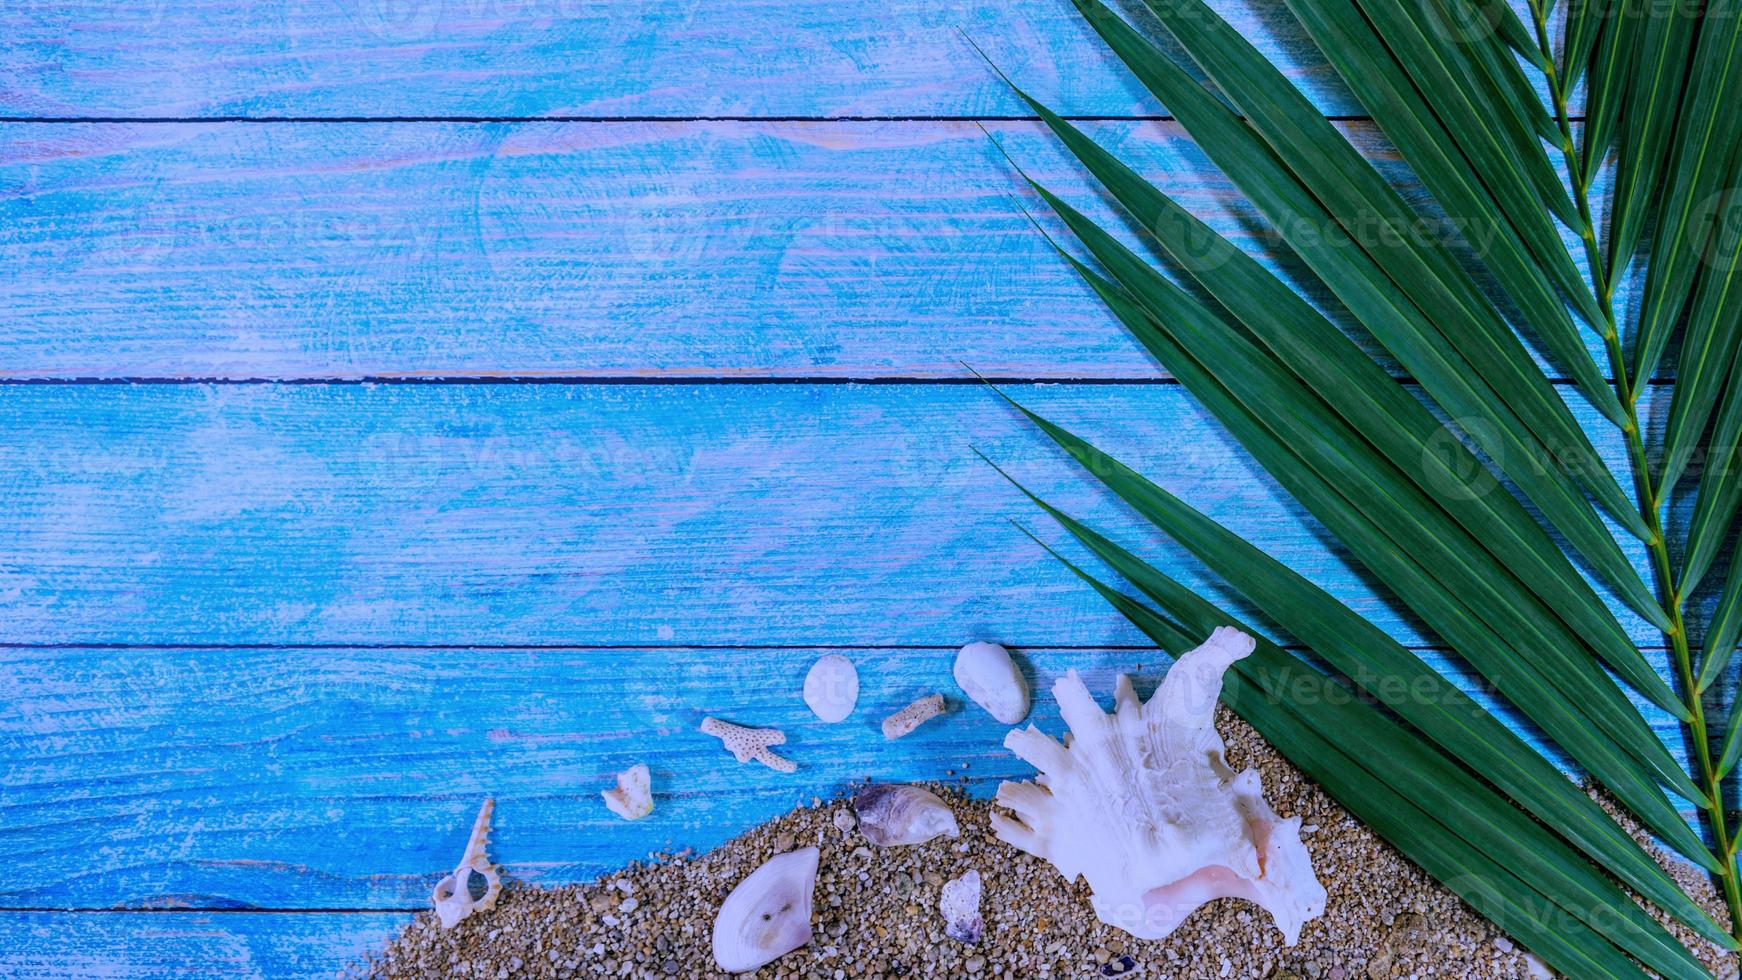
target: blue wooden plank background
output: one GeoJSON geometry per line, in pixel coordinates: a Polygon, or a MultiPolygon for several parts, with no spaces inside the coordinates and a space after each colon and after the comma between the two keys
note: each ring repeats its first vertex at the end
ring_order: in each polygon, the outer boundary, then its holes
{"type": "MultiPolygon", "coordinates": [[[[249,4],[228,0],[148,0],[121,6],[97,0],[19,4],[0,7],[0,36],[6,36],[0,110],[24,116],[658,116],[982,116],[1019,113],[1020,104],[989,74],[958,33],[967,32],[1004,66],[1051,90],[1062,108],[1074,113],[1120,116],[1153,111],[1068,3],[1049,0],[886,0],[873,6],[820,0],[669,0],[404,0],[366,0],[249,4]]],[[[1228,14],[1332,114],[1359,113],[1358,106],[1280,6],[1227,4],[1228,14]]]]}
{"type": "MultiPolygon", "coordinates": [[[[1426,635],[1350,564],[1088,297],[1020,215],[1020,186],[979,126],[1082,207],[1109,216],[1108,205],[961,41],[960,27],[1038,94],[1072,114],[1213,225],[1291,275],[1223,178],[1119,69],[1064,0],[613,2],[609,0],[316,0],[0,3],[0,598],[0,958],[4,977],[327,976],[391,936],[455,857],[480,795],[498,797],[496,855],[520,881],[571,882],[660,848],[704,847],[853,778],[962,778],[977,793],[1023,768],[998,747],[1001,730],[971,705],[891,746],[874,729],[880,713],[948,682],[953,647],[975,637],[1013,644],[1039,687],[1074,665],[1104,688],[1116,670],[1159,671],[1135,634],[1007,524],[1034,514],[970,452],[973,446],[1213,594],[1200,570],[1125,514],[963,371],[960,361],[1014,382],[1011,393],[1093,436],[1442,663],[1426,635]],[[814,723],[796,697],[802,673],[823,648],[849,652],[865,680],[860,713],[838,727],[814,723]],[[788,729],[798,774],[737,766],[693,726],[703,713],[788,729]],[[660,805],[648,822],[621,824],[598,801],[614,770],[641,760],[652,766],[660,805]]],[[[1277,2],[1216,2],[1409,195],[1411,178],[1277,2]]],[[[1679,752],[1673,725],[1647,714],[1679,752]]],[[[1044,695],[1036,719],[1058,727],[1044,695]]]]}
{"type": "MultiPolygon", "coordinates": [[[[963,360],[994,377],[1149,378],[1158,371],[1037,234],[1017,206],[1020,179],[974,122],[833,122],[0,125],[0,262],[15,274],[0,280],[9,328],[0,377],[155,376],[306,378],[429,376],[963,378],[963,360]]],[[[1276,267],[1278,254],[1258,217],[1172,122],[1084,123],[1207,221],[1276,267]]],[[[986,124],[1034,176],[1101,218],[1115,215],[1037,122],[986,124]]],[[[1367,121],[1342,127],[1412,198],[1422,192],[1367,121]]]]}

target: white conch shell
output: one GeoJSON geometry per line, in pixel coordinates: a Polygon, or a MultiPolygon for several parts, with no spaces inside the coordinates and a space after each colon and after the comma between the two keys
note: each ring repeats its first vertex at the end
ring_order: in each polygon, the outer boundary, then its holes
{"type": "Polygon", "coordinates": [[[486,799],[479,810],[462,859],[454,871],[440,880],[432,892],[432,903],[443,929],[450,929],[475,912],[487,911],[493,908],[501,889],[499,870],[488,861],[487,848],[493,800],[486,799]]]}
{"type": "Polygon", "coordinates": [[[984,923],[979,909],[982,889],[980,876],[977,870],[971,870],[963,875],[945,883],[940,890],[939,911],[945,921],[945,933],[948,937],[967,944],[977,944],[982,938],[984,923]]]}
{"type": "Polygon", "coordinates": [[[855,707],[859,691],[858,675],[851,660],[839,654],[829,654],[817,659],[807,674],[803,688],[803,698],[812,711],[824,722],[836,723],[845,719],[855,707]]]}
{"type": "Polygon", "coordinates": [[[761,729],[745,727],[711,717],[706,717],[699,728],[705,733],[720,738],[725,746],[740,763],[756,760],[779,772],[790,773],[797,771],[797,764],[772,752],[769,747],[784,744],[787,738],[781,730],[767,728],[761,729]]]}
{"type": "Polygon", "coordinates": [[[638,764],[617,775],[617,788],[601,792],[606,805],[610,810],[626,820],[635,820],[646,816],[652,812],[654,805],[650,790],[650,772],[646,764],[638,764]]]}
{"type": "Polygon", "coordinates": [[[925,789],[915,786],[873,783],[854,793],[852,803],[861,831],[870,842],[881,847],[923,844],[939,836],[958,837],[960,830],[954,814],[940,798],[925,789]]]}
{"type": "Polygon", "coordinates": [[[815,846],[776,855],[756,869],[733,889],[720,908],[712,933],[712,952],[719,969],[732,974],[753,971],[810,942],[812,937],[812,897],[821,852],[815,846]]]}
{"type": "Polygon", "coordinates": [[[881,726],[884,737],[889,740],[898,739],[910,733],[926,721],[943,713],[946,708],[943,695],[935,693],[918,699],[883,720],[881,726]]]}
{"type": "Polygon", "coordinates": [[[1029,690],[1025,679],[1005,647],[991,642],[973,642],[962,647],[954,661],[953,676],[957,684],[970,699],[983,708],[1002,724],[1013,725],[1021,722],[1028,714],[1030,707],[1029,690]]]}
{"type": "Polygon", "coordinates": [[[1147,705],[1139,702],[1127,677],[1117,678],[1114,715],[1104,714],[1073,670],[1053,690],[1072,737],[1064,746],[1031,727],[1010,732],[1004,745],[1042,772],[1034,782],[1001,783],[995,802],[1015,812],[1017,819],[995,812],[990,820],[998,838],[1054,864],[1069,880],[1081,876],[1090,884],[1095,912],[1102,921],[1146,940],[1165,937],[1198,906],[1219,897],[1246,898],[1268,911],[1290,946],[1296,942],[1304,922],[1322,913],[1327,893],[1313,875],[1309,856],[1300,838],[1300,818],[1279,819],[1264,800],[1257,771],[1233,772],[1226,763],[1224,744],[1212,721],[1224,671],[1255,648],[1251,637],[1227,627],[1216,630],[1206,643],[1180,657],[1147,705]]]}

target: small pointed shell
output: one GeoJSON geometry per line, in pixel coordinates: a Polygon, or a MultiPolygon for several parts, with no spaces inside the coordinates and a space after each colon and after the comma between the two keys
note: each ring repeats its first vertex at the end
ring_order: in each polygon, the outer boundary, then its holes
{"type": "Polygon", "coordinates": [[[944,802],[933,793],[916,786],[885,784],[871,784],[855,793],[852,803],[861,831],[871,843],[883,847],[923,844],[939,836],[958,837],[960,832],[955,816],[944,802]]]}
{"type": "Polygon", "coordinates": [[[432,891],[432,904],[443,929],[450,929],[472,914],[492,909],[501,890],[500,870],[490,863],[487,856],[487,846],[494,800],[486,799],[478,812],[463,855],[455,870],[441,879],[432,891]]]}
{"type": "Polygon", "coordinates": [[[881,726],[884,737],[889,740],[898,739],[912,732],[926,721],[943,713],[945,706],[944,697],[935,693],[916,700],[894,714],[884,719],[881,726]]]}
{"type": "Polygon", "coordinates": [[[775,856],[755,870],[734,888],[720,908],[712,933],[712,953],[720,970],[736,974],[755,970],[810,942],[812,934],[812,898],[820,851],[813,846],[775,856]]]}
{"type": "Polygon", "coordinates": [[[829,654],[818,659],[809,670],[804,683],[803,696],[807,705],[823,722],[836,723],[845,719],[855,707],[859,691],[858,675],[851,660],[839,654],[829,654]]]}
{"type": "Polygon", "coordinates": [[[980,911],[981,893],[982,889],[980,876],[977,870],[970,870],[966,874],[945,883],[941,888],[939,902],[939,911],[945,921],[945,934],[951,938],[967,944],[977,944],[982,938],[984,924],[980,911]]]}
{"type": "Polygon", "coordinates": [[[953,678],[966,696],[983,708],[1002,724],[1015,725],[1029,714],[1030,700],[1027,682],[1004,646],[988,642],[973,642],[962,647],[954,661],[953,678]]]}
{"type": "Polygon", "coordinates": [[[612,812],[627,820],[637,820],[653,812],[653,802],[650,790],[650,771],[646,765],[638,764],[617,775],[617,788],[610,790],[602,791],[604,802],[612,812]]]}

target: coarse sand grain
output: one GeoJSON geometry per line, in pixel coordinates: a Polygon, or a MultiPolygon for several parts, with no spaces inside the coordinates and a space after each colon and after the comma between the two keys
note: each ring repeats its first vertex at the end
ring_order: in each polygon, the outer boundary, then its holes
{"type": "MultiPolygon", "coordinates": [[[[1217,718],[1235,768],[1256,766],[1276,812],[1301,817],[1316,873],[1329,892],[1325,913],[1305,926],[1298,944],[1288,948],[1262,909],[1240,900],[1218,900],[1198,910],[1166,941],[1139,941],[1093,917],[1085,884],[1066,882],[1052,866],[994,839],[988,828],[989,801],[969,799],[957,787],[933,786],[957,814],[963,836],[910,847],[875,849],[854,829],[846,800],[814,801],[700,856],[666,854],[584,885],[506,889],[497,907],[444,932],[427,911],[356,973],[374,978],[710,978],[727,976],[715,968],[709,947],[713,916],[730,890],[765,859],[795,847],[817,845],[821,851],[811,943],[757,972],[764,978],[1000,977],[1021,979],[1115,976],[1348,980],[1389,977],[1525,978],[1550,976],[1542,964],[1363,826],[1282,758],[1247,725],[1221,708],[1217,718]],[[945,937],[937,905],[943,883],[974,868],[984,880],[984,937],[972,947],[945,937]]],[[[1688,865],[1664,861],[1676,877],[1722,922],[1722,903],[1706,878],[1688,865]]],[[[1736,959],[1672,925],[1720,979],[1737,977],[1736,959]]]]}

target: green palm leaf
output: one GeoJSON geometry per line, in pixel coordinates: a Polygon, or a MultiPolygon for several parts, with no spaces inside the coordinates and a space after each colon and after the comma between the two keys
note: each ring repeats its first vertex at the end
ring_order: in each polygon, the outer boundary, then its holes
{"type": "Polygon", "coordinates": [[[1720,778],[1729,774],[1733,771],[1738,759],[1742,757],[1742,712],[1733,712],[1722,745],[1717,768],[1720,778]]]}
{"type": "Polygon", "coordinates": [[[1612,7],[1617,6],[1620,0],[1570,0],[1564,35],[1563,55],[1558,72],[1565,80],[1569,89],[1576,87],[1590,65],[1600,28],[1612,7]]]}
{"type": "MultiPolygon", "coordinates": [[[[1098,0],[1072,0],[1098,34],[1264,217],[1342,310],[1323,312],[1031,95],[1015,90],[1142,231],[1163,260],[1160,267],[1041,185],[1028,182],[1099,268],[1059,251],[1099,300],[1285,490],[1459,658],[1659,837],[1718,878],[1731,911],[1730,934],[1712,922],[1617,825],[1497,718],[1369,621],[1079,437],[1016,406],[1101,483],[1378,704],[1309,702],[1290,686],[1339,683],[1267,642],[1229,678],[1228,702],[1362,819],[1562,971],[1573,976],[1703,976],[1697,961],[1626,899],[1613,877],[1730,950],[1742,931],[1742,887],[1725,785],[1742,755],[1742,721],[1713,741],[1707,701],[1742,638],[1742,571],[1734,557],[1697,663],[1688,637],[1702,633],[1687,601],[1732,534],[1742,479],[1742,142],[1731,114],[1742,88],[1741,0],[1665,9],[1646,0],[1571,0],[1560,60],[1548,43],[1549,1],[1530,0],[1533,34],[1504,0],[1284,0],[1434,199],[1416,209],[1245,40],[1200,0],[1144,1],[1224,102],[1098,0]],[[1626,445],[1629,474],[1606,465],[1519,335],[1533,336],[1626,445]],[[1641,425],[1639,395],[1681,331],[1677,378],[1660,444],[1641,425]],[[1588,574],[1666,635],[1676,683],[1657,674],[1588,574]],[[1695,458],[1705,460],[1679,569],[1663,530],[1670,490],[1695,458]],[[1688,725],[1691,775],[1650,728],[1617,680],[1688,725]],[[1613,308],[1614,284],[1648,236],[1652,244],[1636,312],[1613,308]],[[1398,381],[1332,322],[1341,312],[1373,336],[1410,376],[1398,381]],[[1590,198],[1596,174],[1610,148],[1619,148],[1605,234],[1590,198]],[[1414,233],[1433,214],[1454,222],[1464,247],[1414,233]],[[1583,152],[1567,104],[1578,81],[1588,80],[1583,152]],[[1616,524],[1645,544],[1651,568],[1639,569],[1610,531],[1616,524]],[[1583,240],[1591,282],[1567,250],[1562,225],[1583,240]],[[1705,837],[1686,821],[1667,793],[1700,806],[1705,837]],[[1589,352],[1582,319],[1606,348],[1608,378],[1589,352]],[[1561,186],[1542,140],[1563,153],[1571,186],[1561,186]],[[1543,72],[1552,104],[1539,102],[1525,68],[1543,72]],[[1457,421],[1474,447],[1447,435],[1457,421]]],[[[1029,497],[1154,608],[1070,567],[1160,646],[1176,651],[1231,617],[1032,493],[1029,497]]]]}
{"type": "MultiPolygon", "coordinates": [[[[1505,0],[1473,0],[1468,11],[1460,11],[1457,16],[1449,18],[1452,22],[1450,30],[1481,34],[1503,43],[1515,55],[1536,62],[1539,56],[1529,29],[1519,18],[1513,7],[1505,0]],[[1485,26],[1491,29],[1487,32],[1471,31],[1458,25],[1485,26]]],[[[1461,1],[1447,6],[1464,7],[1461,1]]]]}
{"type": "Polygon", "coordinates": [[[1643,30],[1638,33],[1635,73],[1630,90],[1630,110],[1622,121],[1622,141],[1613,196],[1607,278],[1613,284],[1631,259],[1643,229],[1647,209],[1662,175],[1677,109],[1682,100],[1683,84],[1697,18],[1690,4],[1646,2],[1643,30]]]}
{"type": "MultiPolygon", "coordinates": [[[[1559,457],[1470,362],[1465,360],[1431,320],[1365,252],[1330,233],[1341,225],[1242,121],[1116,16],[1097,5],[1091,24],[1140,79],[1200,141],[1200,146],[1228,173],[1326,285],[1453,418],[1472,420],[1466,431],[1583,554],[1616,583],[1631,606],[1667,629],[1668,624],[1631,567],[1615,559],[1615,545],[1603,523],[1560,468],[1543,462],[1559,457]]],[[[1636,514],[1630,514],[1630,527],[1643,538],[1651,533],[1636,514]]],[[[1590,472],[1592,456],[1580,451],[1583,471],[1590,472]]],[[[1600,465],[1605,476],[1590,478],[1598,484],[1615,482],[1600,465]]],[[[1357,156],[1361,170],[1373,175],[1371,167],[1357,156]]],[[[1557,398],[1555,413],[1569,414],[1557,398]]],[[[1354,152],[1332,131],[1336,144],[1354,152]]],[[[1096,0],[1075,0],[1081,8],[1096,0]]]]}
{"type": "MultiPolygon", "coordinates": [[[[1276,364],[1240,338],[1182,290],[1154,272],[1078,212],[1039,187],[1035,188],[1150,315],[1127,321],[1142,342],[1204,402],[1217,394],[1189,383],[1197,362],[1232,367],[1219,373],[1249,414],[1237,417],[1233,403],[1217,417],[1232,429],[1249,419],[1252,406],[1270,402],[1278,410],[1265,414],[1272,432],[1288,450],[1266,455],[1251,440],[1262,438],[1257,429],[1236,430],[1246,448],[1381,576],[1430,624],[1471,614],[1486,626],[1480,648],[1494,653],[1493,670],[1500,671],[1518,660],[1540,668],[1593,723],[1607,728],[1685,797],[1698,800],[1700,794],[1615,687],[1589,659],[1572,653],[1577,644],[1546,609],[1471,537],[1446,516],[1427,494],[1414,486],[1276,364]],[[1429,574],[1433,583],[1410,589],[1411,578],[1392,579],[1386,569],[1398,548],[1429,574]],[[1361,528],[1377,519],[1389,533],[1352,538],[1344,529],[1361,528]],[[1157,344],[1161,332],[1176,347],[1157,344]]],[[[1672,704],[1675,696],[1635,652],[1642,686],[1672,704]]]]}
{"type": "MultiPolygon", "coordinates": [[[[1587,437],[1494,307],[1446,249],[1411,231],[1419,218],[1383,178],[1256,49],[1201,0],[1146,0],[1146,5],[1245,115],[1249,124],[1300,182],[1325,205],[1356,246],[1360,247],[1436,326],[1446,345],[1462,353],[1472,367],[1493,384],[1496,397],[1514,410],[1561,462],[1577,468],[1587,488],[1619,521],[1634,521],[1633,505],[1605,467],[1590,464],[1598,458],[1587,437]]],[[[1162,99],[1209,152],[1210,140],[1199,133],[1172,102],[1162,99]]],[[[1096,0],[1075,0],[1079,7],[1099,7],[1102,18],[1113,16],[1096,0]]],[[[1224,166],[1238,183],[1240,174],[1224,166]]],[[[1156,52],[1141,61],[1163,57],[1156,52]]]]}
{"type": "MultiPolygon", "coordinates": [[[[1674,147],[1673,167],[1653,243],[1648,286],[1634,346],[1634,387],[1651,378],[1688,297],[1718,206],[1719,195],[1737,176],[1732,163],[1742,130],[1728,111],[1720,113],[1719,107],[1742,105],[1742,4],[1735,0],[1711,0],[1704,17],[1682,115],[1684,120],[1674,147]]],[[[1733,328],[1722,332],[1734,337],[1733,328]]]]}
{"type": "MultiPolygon", "coordinates": [[[[1509,5],[1488,0],[1472,5],[1456,0],[1434,0],[1428,5],[1427,17],[1437,35],[1454,39],[1458,48],[1478,63],[1484,85],[1493,89],[1501,107],[1515,116],[1525,129],[1543,139],[1557,141],[1560,135],[1555,119],[1547,111],[1518,59],[1520,55],[1541,70],[1549,66],[1537,46],[1530,30],[1509,5]],[[1484,17],[1499,23],[1494,31],[1459,30],[1473,6],[1484,17]],[[1499,9],[1494,13],[1481,9],[1485,6],[1499,9]]],[[[1569,208],[1575,206],[1558,180],[1553,187],[1569,208]]]]}
{"type": "Polygon", "coordinates": [[[1729,662],[1742,638],[1742,548],[1733,549],[1729,572],[1704,641],[1704,659],[1698,680],[1698,690],[1703,693],[1720,675],[1729,662]]]}
{"type": "MultiPolygon", "coordinates": [[[[1724,385],[1735,372],[1735,358],[1742,335],[1736,324],[1742,323],[1742,145],[1732,155],[1729,177],[1734,189],[1724,195],[1715,230],[1708,240],[1709,269],[1699,284],[1688,318],[1670,417],[1666,426],[1663,485],[1674,486],[1696,450],[1724,385]]],[[[1732,444],[1720,435],[1712,444],[1719,448],[1732,444]]]]}
{"type": "Polygon", "coordinates": [[[1680,588],[1684,596],[1697,588],[1718,552],[1742,501],[1742,348],[1732,357],[1732,367],[1710,445],[1712,453],[1700,482],[1694,515],[1690,521],[1680,588]]]}
{"type": "MultiPolygon", "coordinates": [[[[1590,69],[1590,77],[1586,98],[1586,121],[1582,157],[1585,163],[1576,192],[1588,192],[1600,164],[1609,152],[1622,108],[1630,88],[1631,74],[1637,45],[1633,40],[1639,30],[1640,8],[1651,0],[1611,0],[1611,9],[1601,23],[1590,69]]],[[[1587,244],[1594,246],[1596,241],[1587,239],[1587,244]]]]}
{"type": "Polygon", "coordinates": [[[1591,402],[1619,423],[1622,411],[1555,290],[1558,286],[1591,324],[1602,324],[1603,315],[1533,189],[1509,180],[1482,183],[1471,166],[1475,159],[1533,159],[1554,184],[1558,200],[1568,200],[1533,134],[1518,133],[1525,146],[1507,145],[1487,122],[1518,100],[1475,106],[1478,95],[1442,95],[1440,101],[1466,108],[1453,126],[1418,91],[1456,90],[1468,68],[1442,70],[1425,79],[1405,72],[1401,55],[1395,57],[1358,17],[1334,5],[1327,14],[1312,4],[1295,8],[1299,20],[1344,76],[1359,75],[1370,82],[1360,92],[1365,106],[1455,222],[1470,226],[1466,238],[1484,243],[1483,260],[1591,402]],[[1476,152],[1457,153],[1461,142],[1475,143],[1476,152]],[[1462,129],[1472,134],[1461,141],[1454,134],[1462,129]]]}
{"type": "MultiPolygon", "coordinates": [[[[1541,221],[1543,204],[1568,225],[1576,225],[1579,219],[1575,205],[1554,171],[1540,141],[1539,134],[1507,100],[1499,79],[1491,75],[1486,61],[1469,56],[1451,40],[1451,26],[1435,14],[1435,4],[1390,4],[1382,0],[1360,0],[1352,4],[1324,3],[1302,4],[1293,8],[1305,24],[1305,13],[1342,21],[1345,33],[1360,33],[1362,13],[1395,57],[1387,74],[1407,74],[1446,126],[1446,131],[1478,172],[1495,176],[1489,185],[1502,200],[1523,197],[1513,214],[1532,222],[1541,221]]],[[[1593,389],[1606,399],[1613,396],[1605,384],[1593,389]]]]}
{"type": "MultiPolygon", "coordinates": [[[[1493,492],[1493,479],[1475,456],[1453,439],[1431,414],[1331,323],[1268,271],[1154,188],[1048,108],[1016,89],[1072,152],[1184,270],[1267,345],[1401,471],[1411,477],[1507,567],[1512,569],[1603,658],[1661,707],[1682,717],[1687,712],[1667,685],[1652,670],[1611,613],[1544,532],[1509,494],[1493,492]]],[[[1607,552],[1603,566],[1623,581],[1645,588],[1617,548],[1607,552]]]]}

